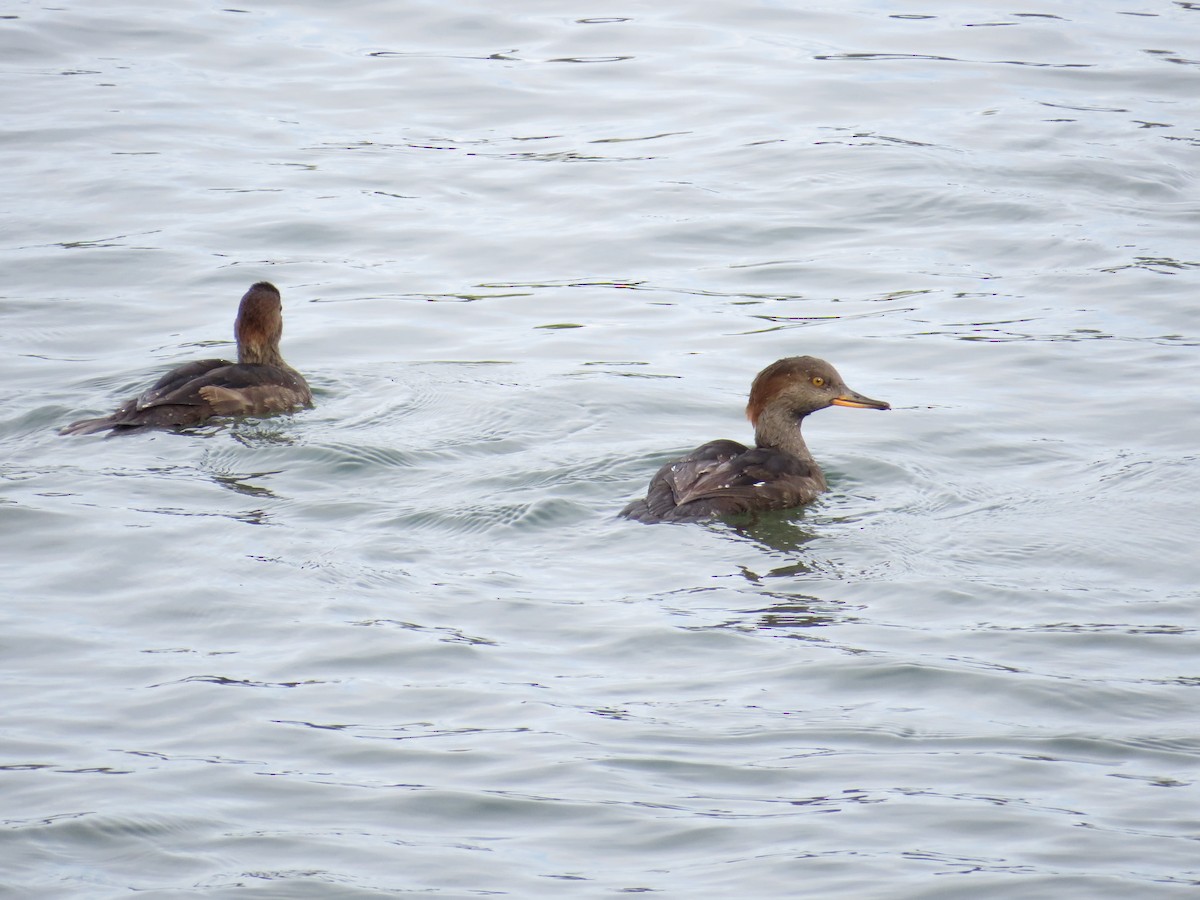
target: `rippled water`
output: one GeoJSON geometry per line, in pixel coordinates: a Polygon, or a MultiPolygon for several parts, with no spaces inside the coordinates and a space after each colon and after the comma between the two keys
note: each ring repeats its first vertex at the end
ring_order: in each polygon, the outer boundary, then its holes
{"type": "Polygon", "coordinates": [[[0,23],[5,104],[0,215],[0,530],[3,546],[0,892],[6,896],[597,897],[637,891],[672,897],[1190,897],[1200,883],[1200,616],[1196,590],[1200,109],[1197,3],[1043,3],[1003,11],[976,2],[793,7],[786,4],[314,3],[228,7],[186,2],[8,6],[0,23]],[[748,437],[741,411],[751,376],[773,358],[805,353],[830,359],[856,390],[891,401],[894,412],[822,411],[806,429],[833,489],[814,507],[745,526],[642,527],[613,517],[664,460],[712,437],[748,437]],[[314,385],[318,408],[296,416],[115,440],[58,437],[57,426],[110,409],[178,361],[225,352],[238,296],[264,277],[285,292],[285,355],[314,385]]]}

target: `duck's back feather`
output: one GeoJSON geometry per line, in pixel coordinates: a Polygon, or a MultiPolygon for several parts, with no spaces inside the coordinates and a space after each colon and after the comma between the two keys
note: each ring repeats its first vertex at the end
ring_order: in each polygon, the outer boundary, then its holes
{"type": "Polygon", "coordinates": [[[653,477],[646,497],[632,502],[620,514],[640,522],[692,521],[734,514],[794,507],[810,502],[825,489],[824,477],[815,464],[781,450],[760,447],[751,449],[735,441],[717,440],[703,445],[679,460],[664,465],[653,477]]]}
{"type": "Polygon", "coordinates": [[[171,370],[140,396],[129,400],[109,416],[76,422],[63,429],[63,434],[87,434],[109,429],[121,432],[149,428],[183,427],[199,424],[214,416],[259,415],[289,411],[312,404],[311,393],[303,377],[289,367],[272,365],[238,364],[218,359],[207,359],[188,363],[171,370]]]}

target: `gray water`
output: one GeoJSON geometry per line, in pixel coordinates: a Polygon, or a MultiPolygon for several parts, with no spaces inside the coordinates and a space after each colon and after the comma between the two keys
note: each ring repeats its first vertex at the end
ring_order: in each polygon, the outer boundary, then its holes
{"type": "Polygon", "coordinates": [[[1200,608],[1197,602],[1200,228],[1200,6],[1192,2],[846,3],[292,3],[228,6],[180,3],[8,3],[0,20],[0,296],[0,534],[5,598],[0,610],[0,895],[7,897],[605,897],[638,892],[673,898],[1065,898],[1194,896],[1200,881],[1200,608]],[[805,429],[832,487],[815,506],[745,525],[641,526],[614,517],[663,461],[713,437],[748,438],[742,411],[752,375],[773,359],[800,353],[830,359],[854,389],[892,402],[893,412],[824,410],[805,429]],[[284,291],[286,358],[310,378],[318,406],[299,415],[113,440],[58,437],[61,424],[110,410],[174,363],[227,353],[237,297],[260,278],[284,291]]]}

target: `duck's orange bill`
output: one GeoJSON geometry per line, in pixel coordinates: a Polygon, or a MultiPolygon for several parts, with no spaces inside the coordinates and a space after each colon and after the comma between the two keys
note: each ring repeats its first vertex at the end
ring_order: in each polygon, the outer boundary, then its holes
{"type": "Polygon", "coordinates": [[[852,408],[874,409],[887,410],[891,408],[887,402],[872,399],[860,394],[853,392],[848,392],[830,401],[834,405],[852,408]]]}

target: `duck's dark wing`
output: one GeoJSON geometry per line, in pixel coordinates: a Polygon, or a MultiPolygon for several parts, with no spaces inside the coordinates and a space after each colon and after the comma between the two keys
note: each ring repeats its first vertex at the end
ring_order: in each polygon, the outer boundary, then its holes
{"type": "Polygon", "coordinates": [[[813,500],[824,488],[822,476],[813,465],[791,454],[771,448],[748,448],[734,441],[715,441],[701,447],[679,460],[663,466],[652,480],[646,498],[630,503],[620,514],[641,522],[692,521],[746,512],[795,507],[813,500]]]}
{"type": "Polygon", "coordinates": [[[161,402],[167,397],[186,387],[189,383],[201,378],[216,370],[232,366],[229,361],[220,359],[204,359],[181,365],[167,372],[153,385],[135,400],[136,408],[145,408],[161,402]]]}
{"type": "Polygon", "coordinates": [[[312,404],[311,393],[303,377],[289,367],[283,366],[234,364],[223,360],[201,360],[172,369],[142,395],[126,402],[110,416],[78,422],[63,428],[63,434],[86,434],[104,430],[123,431],[148,428],[170,428],[199,424],[215,416],[258,415],[289,411],[312,404]]]}
{"type": "MultiPolygon", "coordinates": [[[[186,388],[189,383],[218,369],[231,366],[230,361],[219,359],[204,359],[181,365],[165,373],[159,380],[140,396],[127,400],[114,412],[107,416],[75,422],[61,429],[60,433],[66,435],[90,434],[111,429],[122,430],[145,427],[169,427],[173,425],[185,424],[184,420],[176,421],[185,411],[159,407],[164,399],[186,388]]],[[[201,419],[188,417],[186,424],[193,424],[201,419]]],[[[188,409],[187,412],[195,414],[199,411],[188,409]]]]}
{"type": "Polygon", "coordinates": [[[258,416],[290,411],[312,405],[311,392],[305,380],[299,373],[287,366],[236,364],[212,370],[182,386],[161,399],[161,404],[200,403],[208,407],[208,416],[258,416]]]}

